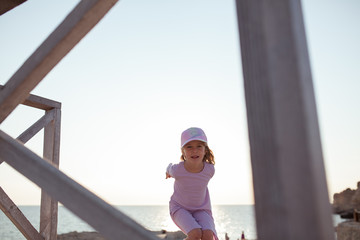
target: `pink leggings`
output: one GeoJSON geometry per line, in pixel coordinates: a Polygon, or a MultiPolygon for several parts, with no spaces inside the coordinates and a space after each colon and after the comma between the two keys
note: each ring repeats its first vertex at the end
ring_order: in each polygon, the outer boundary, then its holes
{"type": "Polygon", "coordinates": [[[218,239],[217,236],[215,228],[214,220],[211,214],[207,211],[203,210],[189,211],[182,208],[181,208],[171,215],[172,219],[177,226],[186,234],[187,234],[192,230],[198,228],[202,229],[203,230],[210,230],[213,232],[214,238],[216,240],[218,239]]]}

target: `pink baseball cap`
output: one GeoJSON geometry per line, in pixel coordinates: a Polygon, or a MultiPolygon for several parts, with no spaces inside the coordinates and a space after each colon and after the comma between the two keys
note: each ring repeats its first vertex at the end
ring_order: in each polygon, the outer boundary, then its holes
{"type": "Polygon", "coordinates": [[[189,142],[192,141],[196,140],[201,141],[207,143],[207,138],[203,130],[199,128],[193,127],[182,132],[181,139],[181,148],[189,142]]]}

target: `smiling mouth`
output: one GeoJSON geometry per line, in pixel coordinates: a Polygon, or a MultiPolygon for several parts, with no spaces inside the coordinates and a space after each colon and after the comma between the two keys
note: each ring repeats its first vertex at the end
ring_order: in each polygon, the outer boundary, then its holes
{"type": "Polygon", "coordinates": [[[191,156],[191,158],[195,159],[199,158],[199,156],[191,156]]]}

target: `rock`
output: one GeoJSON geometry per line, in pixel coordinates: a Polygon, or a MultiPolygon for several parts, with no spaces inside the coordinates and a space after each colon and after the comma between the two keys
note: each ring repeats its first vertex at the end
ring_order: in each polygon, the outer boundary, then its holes
{"type": "MultiPolygon", "coordinates": [[[[58,235],[57,240],[106,240],[105,238],[101,236],[98,232],[75,232],[77,231],[58,235]]],[[[160,231],[155,231],[154,233],[161,239],[178,240],[183,239],[187,236],[180,231],[172,232],[167,232],[166,230],[162,230],[160,231]]]]}
{"type": "Polygon", "coordinates": [[[69,233],[63,234],[58,235],[57,240],[106,240],[97,232],[78,232],[74,231],[69,233]]]}
{"type": "Polygon", "coordinates": [[[360,209],[360,182],[358,182],[357,185],[357,189],[355,190],[348,188],[340,193],[338,193],[334,194],[333,199],[333,209],[334,213],[339,214],[341,214],[342,217],[347,218],[352,218],[352,213],[354,209],[360,209]]]}
{"type": "Polygon", "coordinates": [[[351,203],[352,198],[355,192],[356,191],[349,188],[348,188],[340,193],[335,193],[333,199],[333,208],[335,213],[341,213],[345,211],[351,210],[353,209],[353,205],[351,203]]]}
{"type": "Polygon", "coordinates": [[[337,227],[337,239],[340,240],[359,240],[360,238],[360,224],[359,222],[349,221],[345,221],[347,222],[340,223],[337,227]]]}
{"type": "Polygon", "coordinates": [[[353,196],[351,200],[351,205],[356,209],[360,210],[360,182],[358,182],[358,187],[353,196]]]}
{"type": "Polygon", "coordinates": [[[166,232],[166,237],[165,239],[177,240],[181,240],[187,237],[186,236],[182,231],[177,231],[175,232],[166,232]]]}
{"type": "Polygon", "coordinates": [[[187,237],[186,236],[182,231],[169,232],[165,230],[162,230],[158,232],[154,232],[160,239],[177,240],[181,240],[187,237]]]}
{"type": "Polygon", "coordinates": [[[340,213],[340,217],[344,219],[352,219],[354,214],[353,211],[355,210],[347,210],[349,211],[344,211],[340,213]]]}

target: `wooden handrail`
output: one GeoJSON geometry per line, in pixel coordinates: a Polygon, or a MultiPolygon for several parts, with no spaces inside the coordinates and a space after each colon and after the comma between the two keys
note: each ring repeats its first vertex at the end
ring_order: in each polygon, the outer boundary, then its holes
{"type": "MultiPolygon", "coordinates": [[[[30,94],[21,104],[39,109],[44,110],[50,110],[54,108],[56,108],[60,109],[61,107],[61,103],[47,98],[41,97],[36,95],[30,94]]],[[[0,91],[2,91],[4,87],[4,86],[0,84],[0,91]]]]}
{"type": "Polygon", "coordinates": [[[53,197],[103,235],[108,240],[128,239],[137,240],[159,240],[154,234],[147,230],[130,218],[116,209],[69,177],[51,164],[46,161],[17,141],[13,139],[4,132],[0,131],[0,159],[5,161],[16,170],[47,192],[53,197]]]}
{"type": "Polygon", "coordinates": [[[61,107],[61,103],[56,101],[51,100],[46,98],[31,94],[29,96],[22,104],[28,106],[44,110],[50,110],[54,108],[56,108],[60,109],[61,107]]]}
{"type": "Polygon", "coordinates": [[[23,103],[30,93],[37,85],[60,61],[103,17],[113,6],[118,0],[83,0],[78,4],[64,20],[49,36],[39,47],[24,63],[6,83],[0,92],[0,123],[2,123],[11,112],[15,109],[17,105],[23,103]]]}

